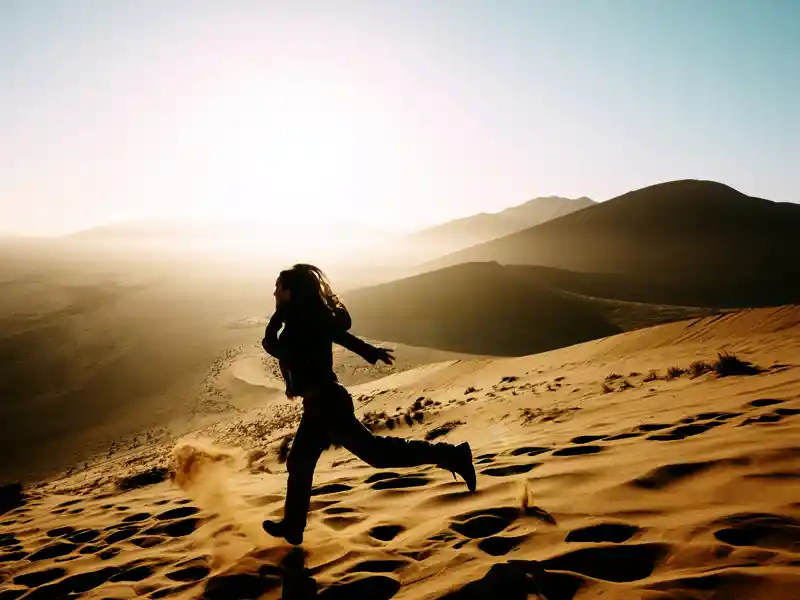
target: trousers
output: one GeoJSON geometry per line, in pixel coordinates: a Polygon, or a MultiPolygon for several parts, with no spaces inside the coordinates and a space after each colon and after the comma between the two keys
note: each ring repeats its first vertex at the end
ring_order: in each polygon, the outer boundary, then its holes
{"type": "Polygon", "coordinates": [[[358,420],[355,414],[352,398],[345,388],[338,384],[333,384],[312,396],[304,398],[304,411],[287,459],[288,480],[284,511],[284,525],[292,531],[303,532],[306,526],[315,467],[322,453],[332,444],[340,445],[371,466],[379,469],[408,467],[431,464],[446,468],[451,464],[455,446],[448,443],[438,443],[387,436],[376,436],[358,420]]]}

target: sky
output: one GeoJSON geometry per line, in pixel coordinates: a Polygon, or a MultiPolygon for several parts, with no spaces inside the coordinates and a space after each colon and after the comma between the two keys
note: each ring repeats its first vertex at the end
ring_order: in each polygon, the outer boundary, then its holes
{"type": "Polygon", "coordinates": [[[182,217],[319,226],[334,223],[388,231],[409,230],[479,212],[494,212],[542,195],[585,196],[601,201],[640,187],[674,179],[697,178],[721,181],[749,194],[780,201],[800,201],[800,2],[793,0],[363,0],[225,0],[0,0],[0,232],[28,235],[60,234],[111,222],[182,217]]]}

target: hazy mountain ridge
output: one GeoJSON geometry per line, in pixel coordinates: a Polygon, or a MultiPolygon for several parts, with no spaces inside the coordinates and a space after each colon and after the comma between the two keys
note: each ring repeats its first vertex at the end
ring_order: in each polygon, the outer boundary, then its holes
{"type": "Polygon", "coordinates": [[[696,180],[684,180],[659,184],[634,191],[585,209],[493,241],[486,242],[427,263],[419,270],[432,270],[463,262],[495,261],[505,264],[537,265],[580,272],[615,274],[645,282],[647,286],[664,290],[658,301],[679,304],[738,307],[787,304],[800,300],[800,206],[751,197],[720,183],[696,180]]]}
{"type": "Polygon", "coordinates": [[[586,197],[574,199],[556,196],[535,198],[519,205],[513,206],[496,213],[481,213],[453,220],[412,233],[404,241],[410,246],[429,247],[438,252],[445,253],[504,236],[594,205],[594,201],[586,197]]]}

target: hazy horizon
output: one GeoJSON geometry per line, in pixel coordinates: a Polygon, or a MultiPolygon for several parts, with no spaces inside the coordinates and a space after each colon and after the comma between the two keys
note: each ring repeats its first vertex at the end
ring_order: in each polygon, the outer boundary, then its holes
{"type": "Polygon", "coordinates": [[[800,5],[789,1],[705,3],[573,2],[404,2],[400,3],[338,2],[100,2],[4,2],[0,19],[0,234],[58,235],[112,223],[192,217],[320,226],[332,223],[404,232],[481,212],[496,212],[539,196],[589,197],[599,202],[657,182],[691,178],[717,180],[750,195],[778,201],[800,201],[800,187],[793,170],[800,161],[800,39],[792,33],[800,18],[800,5]]]}

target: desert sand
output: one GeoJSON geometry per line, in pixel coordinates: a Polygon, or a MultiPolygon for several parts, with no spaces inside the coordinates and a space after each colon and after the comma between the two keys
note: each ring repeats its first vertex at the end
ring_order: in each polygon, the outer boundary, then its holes
{"type": "Polygon", "coordinates": [[[350,599],[519,598],[788,599],[800,597],[800,306],[749,310],[657,326],[527,357],[444,360],[350,386],[360,413],[377,433],[471,443],[479,475],[476,495],[446,472],[430,467],[378,472],[339,448],[327,451],[319,464],[306,543],[298,550],[268,537],[259,527],[262,519],[281,515],[286,473],[278,450],[299,416],[296,404],[266,391],[272,382],[245,356],[234,356],[224,365],[235,395],[264,393],[263,403],[179,440],[168,440],[100,461],[81,472],[28,486],[24,503],[0,516],[0,598],[346,598],[350,599]],[[709,370],[721,353],[730,353],[754,368],[709,370]]]}

